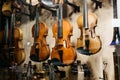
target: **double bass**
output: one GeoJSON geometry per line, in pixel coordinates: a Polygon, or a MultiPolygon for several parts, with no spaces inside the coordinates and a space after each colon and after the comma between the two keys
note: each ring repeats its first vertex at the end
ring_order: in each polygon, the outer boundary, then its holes
{"type": "Polygon", "coordinates": [[[30,55],[30,59],[33,61],[39,62],[47,60],[49,58],[50,52],[49,45],[47,43],[46,39],[48,32],[48,28],[46,24],[44,22],[40,21],[39,20],[39,16],[38,5],[36,5],[36,23],[33,25],[32,30],[32,37],[34,38],[34,42],[32,47],[31,48],[30,55]]]}
{"type": "Polygon", "coordinates": [[[81,32],[81,34],[79,38],[77,40],[77,49],[79,53],[87,55],[95,54],[99,51],[100,51],[102,45],[101,42],[100,38],[97,34],[96,36],[95,29],[96,25],[97,26],[98,17],[93,13],[89,12],[88,14],[87,9],[87,5],[86,0],[83,1],[84,3],[83,15],[80,15],[77,20],[77,23],[79,28],[81,32]]]}
{"type": "Polygon", "coordinates": [[[59,6],[58,11],[58,21],[55,22],[52,27],[53,36],[55,39],[55,45],[52,49],[51,58],[52,62],[56,65],[69,65],[73,63],[75,61],[76,57],[76,52],[74,47],[70,41],[70,37],[72,36],[73,27],[69,21],[70,20],[64,19],[62,17],[62,4],[61,2],[57,5],[59,6]]]}

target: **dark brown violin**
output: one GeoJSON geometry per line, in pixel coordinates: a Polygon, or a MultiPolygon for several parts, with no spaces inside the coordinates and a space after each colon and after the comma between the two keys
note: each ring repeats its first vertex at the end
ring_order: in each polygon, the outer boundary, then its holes
{"type": "Polygon", "coordinates": [[[79,53],[80,51],[80,53],[88,55],[97,53],[101,48],[101,44],[102,46],[101,41],[99,37],[99,35],[98,37],[95,33],[95,28],[97,25],[97,21],[98,19],[96,15],[92,13],[87,13],[87,7],[86,0],[84,0],[84,8],[83,15],[79,16],[77,20],[77,22],[78,26],[81,31],[81,35],[79,39],[78,37],[77,44],[77,49],[79,53]]]}
{"type": "Polygon", "coordinates": [[[23,34],[21,29],[16,27],[15,26],[15,11],[13,11],[13,13],[11,15],[11,22],[10,29],[8,28],[9,26],[8,22],[9,22],[7,17],[6,19],[6,24],[5,29],[3,33],[3,38],[2,45],[3,43],[2,52],[3,53],[6,55],[3,57],[7,57],[6,61],[7,59],[8,61],[8,65],[11,66],[14,64],[20,65],[20,64],[24,62],[26,56],[25,53],[24,48],[22,48],[22,44],[23,34]]]}
{"type": "Polygon", "coordinates": [[[22,46],[23,33],[21,29],[16,27],[15,26],[15,13],[12,13],[11,20],[11,25],[9,33],[9,50],[10,56],[12,61],[18,64],[18,65],[24,62],[25,60],[26,55],[23,47],[22,46]]]}
{"type": "Polygon", "coordinates": [[[34,38],[34,43],[32,47],[31,48],[30,55],[30,59],[37,62],[44,61],[49,58],[50,52],[49,45],[45,43],[48,43],[46,41],[46,37],[48,33],[48,28],[46,24],[40,21],[39,20],[39,16],[38,7],[36,7],[36,23],[37,24],[33,25],[32,30],[32,35],[34,38]]]}
{"type": "Polygon", "coordinates": [[[58,60],[58,65],[62,65],[61,64],[65,65],[69,65],[73,63],[75,61],[76,57],[76,52],[70,41],[70,37],[72,36],[73,27],[69,21],[65,19],[62,19],[62,5],[60,2],[59,7],[58,18],[58,22],[55,22],[52,28],[53,36],[54,37],[56,41],[55,46],[56,47],[52,48],[51,60],[52,60],[57,63],[58,60]]]}

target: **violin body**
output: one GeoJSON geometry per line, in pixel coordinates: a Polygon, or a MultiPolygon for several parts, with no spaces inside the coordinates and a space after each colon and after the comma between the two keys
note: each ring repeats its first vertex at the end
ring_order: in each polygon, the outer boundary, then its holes
{"type": "Polygon", "coordinates": [[[23,33],[21,29],[20,28],[16,28],[15,26],[14,31],[14,41],[13,45],[16,47],[14,49],[15,61],[18,65],[19,64],[23,63],[25,60],[26,56],[24,48],[22,46],[23,33]]]}
{"type": "MultiPolygon", "coordinates": [[[[99,40],[100,39],[98,35],[95,39],[90,37],[89,38],[90,42],[89,47],[90,52],[94,54],[98,52],[101,48],[101,42],[100,44],[99,40]]],[[[83,50],[83,40],[79,38],[77,40],[77,48],[82,48],[83,50]]]]}
{"type": "Polygon", "coordinates": [[[81,32],[81,34],[79,38],[77,40],[77,48],[80,49],[85,49],[85,44],[84,44],[86,37],[89,41],[88,49],[90,52],[90,53],[94,54],[98,52],[101,48],[102,44],[101,43],[100,37],[96,35],[95,30],[96,25],[97,27],[97,16],[96,15],[92,13],[88,13],[88,30],[85,30],[84,26],[83,25],[84,21],[83,20],[83,15],[79,16],[77,20],[77,23],[79,28],[81,32]]]}
{"type": "Polygon", "coordinates": [[[56,40],[55,47],[52,48],[52,50],[51,59],[56,60],[57,60],[62,63],[66,65],[70,65],[71,64],[75,61],[76,57],[76,52],[73,45],[72,45],[70,41],[70,37],[72,36],[73,27],[72,26],[68,20],[63,19],[62,21],[63,25],[62,23],[62,29],[63,33],[62,31],[63,37],[62,38],[58,38],[58,34],[57,36],[58,32],[58,22],[55,23],[52,28],[53,36],[55,39],[56,40]]]}
{"type": "MultiPolygon", "coordinates": [[[[34,43],[32,47],[31,48],[30,55],[30,59],[37,62],[44,61],[49,58],[50,52],[49,45],[45,43],[48,43],[46,41],[46,37],[48,33],[48,28],[46,24],[42,22],[40,22],[38,23],[39,33],[38,34],[40,35],[36,38],[34,38],[34,43]]],[[[34,37],[35,31],[35,24],[32,28],[32,37],[34,37]]]]}

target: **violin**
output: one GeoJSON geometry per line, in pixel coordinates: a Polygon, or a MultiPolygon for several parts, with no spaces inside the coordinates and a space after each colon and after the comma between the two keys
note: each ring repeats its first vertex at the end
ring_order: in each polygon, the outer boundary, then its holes
{"type": "Polygon", "coordinates": [[[5,53],[9,53],[8,57],[9,56],[10,65],[12,65],[14,63],[18,65],[19,65],[24,62],[25,58],[25,52],[23,47],[22,49],[22,43],[23,35],[22,30],[16,27],[15,27],[14,23],[15,24],[14,18],[15,20],[15,15],[16,14],[12,13],[11,18],[11,25],[9,30],[8,25],[8,19],[6,19],[6,25],[4,33],[4,42],[3,40],[4,46],[3,50],[5,50],[5,53]]]}
{"type": "Polygon", "coordinates": [[[74,47],[70,41],[70,37],[72,36],[73,27],[69,21],[65,19],[62,19],[62,5],[61,3],[57,4],[59,5],[58,16],[58,21],[53,24],[52,28],[53,36],[55,39],[55,45],[52,49],[51,58],[52,61],[56,63],[54,64],[63,65],[69,65],[73,63],[75,61],[76,57],[76,52],[74,48],[74,47]]]}
{"type": "Polygon", "coordinates": [[[32,47],[31,48],[30,54],[30,58],[33,62],[34,61],[38,62],[47,60],[49,58],[50,52],[49,46],[46,41],[46,39],[48,32],[48,28],[46,24],[41,21],[39,21],[39,17],[38,6],[36,6],[36,24],[33,25],[32,30],[32,37],[34,38],[34,42],[32,47]]]}
{"type": "Polygon", "coordinates": [[[87,13],[87,7],[86,0],[84,0],[84,8],[83,15],[80,15],[77,20],[77,23],[79,28],[81,32],[81,34],[79,38],[77,40],[77,48],[78,52],[79,52],[86,55],[95,54],[99,51],[100,51],[102,45],[101,42],[100,37],[96,35],[95,31],[95,27],[97,26],[98,17],[93,13],[87,13]]]}

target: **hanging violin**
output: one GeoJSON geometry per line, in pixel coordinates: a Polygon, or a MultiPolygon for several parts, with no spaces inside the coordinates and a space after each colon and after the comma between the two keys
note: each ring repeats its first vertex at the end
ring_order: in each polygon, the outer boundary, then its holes
{"type": "Polygon", "coordinates": [[[13,62],[18,64],[18,65],[24,62],[25,60],[26,55],[24,49],[23,47],[22,49],[22,44],[23,34],[22,30],[19,28],[15,27],[15,12],[14,10],[11,16],[11,24],[9,34],[9,50],[10,60],[13,62]]]}
{"type": "Polygon", "coordinates": [[[77,39],[77,49],[79,53],[87,55],[95,54],[99,51],[100,51],[102,45],[101,42],[100,37],[95,34],[95,28],[97,25],[98,18],[97,17],[94,13],[87,13],[87,5],[86,0],[82,1],[84,2],[84,6],[83,15],[79,16],[77,20],[77,22],[78,26],[81,31],[81,35],[80,38],[77,39]]]}
{"type": "Polygon", "coordinates": [[[15,26],[15,12],[14,10],[11,16],[11,22],[10,29],[8,28],[9,26],[8,22],[8,18],[6,18],[6,24],[5,29],[3,33],[4,36],[3,37],[2,45],[3,43],[2,47],[3,46],[1,50],[3,50],[1,52],[3,53],[5,58],[7,59],[5,60],[9,60],[8,61],[7,65],[12,66],[14,64],[20,65],[21,64],[24,62],[26,56],[25,53],[24,48],[22,48],[22,43],[23,35],[22,30],[16,27],[15,26]]]}
{"type": "Polygon", "coordinates": [[[64,19],[62,19],[62,5],[63,4],[59,3],[58,16],[58,21],[54,23],[54,25],[52,27],[53,36],[55,39],[56,40],[55,45],[52,49],[51,58],[52,61],[56,63],[53,64],[64,65],[69,65],[73,63],[75,61],[76,57],[76,53],[75,49],[70,41],[70,38],[72,35],[73,28],[71,24],[68,20],[64,19]]]}
{"type": "Polygon", "coordinates": [[[37,24],[33,25],[32,30],[32,37],[34,37],[34,42],[32,47],[31,48],[30,54],[30,58],[33,62],[34,61],[38,62],[47,60],[49,58],[50,52],[49,46],[46,41],[46,39],[48,32],[48,28],[46,24],[40,21],[39,22],[39,17],[38,6],[36,6],[36,23],[37,24]]]}

